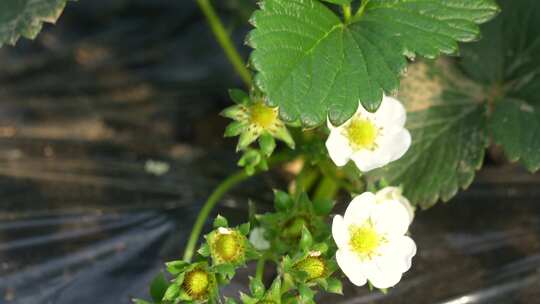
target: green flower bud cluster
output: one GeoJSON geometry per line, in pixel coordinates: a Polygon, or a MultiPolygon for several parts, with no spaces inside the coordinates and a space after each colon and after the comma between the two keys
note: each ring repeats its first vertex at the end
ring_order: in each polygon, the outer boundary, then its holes
{"type": "MultiPolygon", "coordinates": [[[[272,240],[273,251],[281,255],[298,246],[298,241],[302,235],[302,231],[304,227],[313,232],[314,230],[316,239],[326,239],[330,234],[328,225],[325,221],[325,216],[331,211],[331,206],[325,206],[320,208],[310,200],[306,193],[294,196],[282,191],[277,190],[273,192],[275,193],[274,204],[275,212],[258,215],[257,219],[268,232],[268,234],[272,240]],[[317,210],[322,211],[326,214],[322,215],[317,210]]],[[[332,202],[327,203],[332,205],[332,202]]]]}
{"type": "Polygon", "coordinates": [[[338,279],[331,277],[337,268],[336,260],[334,259],[335,249],[330,247],[333,243],[327,239],[322,242],[315,243],[312,233],[305,227],[303,227],[301,237],[299,241],[299,250],[283,258],[282,265],[283,280],[285,286],[291,286],[291,291],[286,292],[292,297],[301,299],[301,303],[314,303],[313,298],[317,289],[321,289],[327,292],[341,294],[342,287],[341,283],[338,279]]]}
{"type": "MultiPolygon", "coordinates": [[[[234,227],[230,227],[227,219],[219,215],[215,218],[212,231],[205,236],[205,240],[197,252],[196,262],[173,261],[166,264],[168,272],[173,277],[168,282],[162,274],[152,285],[151,294],[156,304],[169,304],[184,303],[197,304],[208,303],[213,304],[220,303],[231,304],[281,304],[314,303],[314,297],[319,290],[341,294],[341,282],[331,276],[337,268],[334,256],[336,248],[331,240],[330,229],[322,214],[328,215],[332,206],[317,207],[305,193],[291,195],[282,191],[275,191],[275,212],[257,215],[253,209],[250,214],[250,222],[234,227]],[[268,288],[263,282],[264,272],[257,271],[257,278],[250,278],[250,294],[241,293],[238,300],[230,298],[221,299],[219,295],[219,286],[229,284],[238,269],[254,259],[276,265],[277,274],[268,288]],[[249,239],[255,240],[261,238],[266,242],[264,248],[256,249],[249,239]],[[252,231],[257,235],[250,235],[252,224],[258,227],[252,231]]],[[[138,304],[150,304],[142,300],[136,300],[138,304]]]]}

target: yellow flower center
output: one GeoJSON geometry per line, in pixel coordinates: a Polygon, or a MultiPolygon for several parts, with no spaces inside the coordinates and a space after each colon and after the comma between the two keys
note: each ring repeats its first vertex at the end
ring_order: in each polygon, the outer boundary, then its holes
{"type": "Polygon", "coordinates": [[[308,280],[312,280],[317,279],[323,277],[326,271],[326,265],[324,261],[321,257],[309,256],[302,260],[295,265],[296,269],[308,273],[308,280]]]}
{"type": "Polygon", "coordinates": [[[244,248],[242,242],[241,238],[239,236],[236,232],[233,232],[229,234],[219,234],[215,242],[215,251],[218,256],[225,261],[232,262],[236,261],[242,257],[244,248]]]}
{"type": "Polygon", "coordinates": [[[251,123],[259,125],[262,129],[267,129],[273,125],[276,121],[278,117],[278,113],[277,108],[272,108],[267,106],[262,102],[258,102],[250,107],[250,119],[251,123]]]}
{"type": "Polygon", "coordinates": [[[378,233],[370,222],[368,222],[361,226],[352,226],[350,229],[350,240],[349,244],[353,252],[360,256],[362,259],[366,258],[370,259],[376,252],[377,249],[380,245],[383,239],[378,233]]]}
{"type": "Polygon", "coordinates": [[[197,299],[202,298],[206,295],[210,284],[210,279],[208,274],[205,270],[201,269],[194,269],[186,274],[183,285],[183,287],[187,294],[193,298],[197,299]]]}
{"type": "Polygon", "coordinates": [[[371,121],[367,119],[357,118],[356,116],[346,128],[347,136],[352,144],[353,148],[356,150],[368,149],[370,150],[376,148],[376,139],[378,135],[379,130],[375,124],[371,121]]]}

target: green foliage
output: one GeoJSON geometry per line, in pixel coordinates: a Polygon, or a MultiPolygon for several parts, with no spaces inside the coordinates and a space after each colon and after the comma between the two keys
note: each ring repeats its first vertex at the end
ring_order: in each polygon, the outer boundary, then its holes
{"type": "Polygon", "coordinates": [[[370,174],[371,179],[383,177],[392,184],[404,186],[404,193],[412,202],[425,208],[433,205],[439,198],[446,201],[455,195],[460,187],[465,188],[473,181],[474,173],[482,164],[484,152],[490,137],[503,148],[510,161],[520,160],[531,172],[540,169],[540,100],[537,95],[540,90],[540,63],[538,38],[540,34],[540,3],[533,0],[502,1],[503,14],[483,27],[484,39],[476,43],[463,46],[463,58],[458,61],[441,61],[429,64],[423,63],[413,65],[400,93],[400,99],[404,101],[409,111],[407,127],[411,131],[413,140],[412,146],[404,157],[382,169],[370,174]],[[463,74],[455,70],[459,67],[463,74]]]}
{"type": "MultiPolygon", "coordinates": [[[[323,123],[327,116],[336,125],[342,124],[357,110],[359,100],[367,110],[376,111],[382,99],[383,93],[395,93],[399,87],[399,77],[406,67],[406,57],[412,58],[417,54],[430,58],[443,54],[455,54],[458,50],[457,41],[472,41],[478,37],[479,31],[477,24],[487,21],[498,12],[498,7],[490,0],[453,0],[449,1],[431,0],[405,0],[393,1],[379,0],[363,1],[361,7],[349,22],[344,22],[329,8],[317,0],[266,0],[261,3],[261,8],[252,16],[252,22],[256,28],[249,35],[248,42],[254,49],[251,59],[252,64],[258,71],[255,83],[268,95],[268,105],[280,107],[280,116],[287,122],[300,120],[304,126],[316,126],[323,123]]],[[[335,3],[343,3],[347,1],[331,1],[335,3]]]]}
{"type": "Polygon", "coordinates": [[[325,221],[325,217],[318,215],[314,208],[314,204],[305,193],[293,196],[281,191],[274,191],[275,196],[274,203],[276,211],[256,216],[262,227],[266,230],[271,242],[272,249],[271,251],[274,255],[279,256],[289,251],[308,247],[314,242],[319,242],[327,238],[330,233],[330,229],[325,221]]]}
{"type": "Polygon", "coordinates": [[[269,289],[267,291],[262,281],[256,278],[250,278],[250,284],[249,286],[251,295],[248,295],[241,293],[241,299],[243,304],[251,304],[270,303],[274,303],[276,304],[281,303],[281,277],[277,276],[272,283],[269,289]]]}
{"type": "Polygon", "coordinates": [[[0,3],[0,47],[4,44],[9,44],[14,45],[21,36],[31,39],[34,39],[41,30],[43,22],[55,23],[61,14],[68,0],[2,0],[0,3]]]}
{"type": "Polygon", "coordinates": [[[155,277],[150,286],[150,294],[153,300],[158,303],[162,300],[170,284],[167,282],[163,273],[160,273],[159,275],[155,277]]]}
{"type": "MultiPolygon", "coordinates": [[[[407,153],[399,160],[369,174],[372,179],[384,178],[390,184],[403,186],[406,196],[411,202],[424,208],[430,207],[440,199],[447,201],[456,194],[459,188],[469,186],[473,180],[475,173],[482,165],[485,148],[488,142],[486,127],[486,106],[471,97],[452,87],[446,82],[446,87],[437,94],[429,97],[429,102],[426,109],[411,112],[408,117],[407,127],[410,131],[413,139],[411,147],[407,153]]],[[[449,71],[445,70],[443,74],[448,75],[449,71]]]]}
{"type": "Polygon", "coordinates": [[[461,66],[471,78],[486,86],[487,96],[493,104],[493,114],[490,124],[491,134],[495,143],[500,144],[510,160],[515,161],[519,160],[531,171],[537,171],[540,167],[540,72],[540,45],[538,41],[540,34],[540,2],[533,0],[517,0],[513,1],[501,1],[503,12],[500,17],[483,28],[485,38],[478,43],[466,46],[463,50],[464,57],[461,66]]]}
{"type": "Polygon", "coordinates": [[[502,145],[506,154],[511,161],[516,161],[520,160],[530,171],[537,171],[540,167],[540,103],[537,99],[525,100],[509,98],[501,101],[497,106],[491,121],[491,129],[495,142],[502,145]]]}

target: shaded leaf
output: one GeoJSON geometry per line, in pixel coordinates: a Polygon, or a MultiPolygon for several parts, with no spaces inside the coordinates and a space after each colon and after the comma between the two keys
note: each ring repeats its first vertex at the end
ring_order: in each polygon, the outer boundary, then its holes
{"type": "MultiPolygon", "coordinates": [[[[401,97],[410,111],[406,126],[412,134],[412,145],[406,154],[400,159],[383,168],[370,173],[368,178],[373,179],[385,178],[390,185],[402,185],[404,189],[404,194],[412,203],[427,209],[439,200],[447,201],[455,195],[459,189],[468,187],[474,179],[475,171],[479,169],[483,162],[484,150],[488,143],[486,124],[486,106],[482,102],[481,92],[478,87],[458,75],[454,75],[454,71],[443,61],[437,66],[422,72],[427,74],[440,73],[432,81],[420,78],[415,80],[425,87],[433,86],[429,92],[418,94],[414,92],[407,94],[409,89],[415,91],[415,87],[405,86],[401,97]]],[[[422,63],[417,67],[421,68],[427,66],[422,63]]]]}
{"type": "Polygon", "coordinates": [[[14,45],[21,36],[31,39],[34,39],[41,30],[43,22],[55,23],[61,14],[68,0],[2,0],[0,3],[0,46],[6,43],[14,45]]]}

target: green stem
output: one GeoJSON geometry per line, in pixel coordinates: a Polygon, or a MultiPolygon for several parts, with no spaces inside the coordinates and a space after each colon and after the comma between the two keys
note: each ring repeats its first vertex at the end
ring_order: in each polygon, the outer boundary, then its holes
{"type": "Polygon", "coordinates": [[[313,199],[313,201],[315,201],[323,199],[334,199],[334,198],[339,190],[339,185],[334,178],[327,176],[325,176],[321,181],[318,186],[315,192],[313,199]]]}
{"type": "Polygon", "coordinates": [[[295,188],[294,194],[298,196],[300,194],[304,192],[308,192],[316,181],[319,176],[319,172],[317,170],[313,170],[309,165],[304,165],[304,166],[301,171],[298,175],[296,179],[295,188]]]}
{"type": "Polygon", "coordinates": [[[343,13],[344,21],[345,24],[349,24],[351,19],[351,13],[352,15],[351,9],[351,5],[349,4],[345,5],[341,5],[343,13]]]}
{"type": "Polygon", "coordinates": [[[246,173],[243,169],[242,171],[237,172],[225,179],[214,191],[210,196],[199,213],[191,232],[190,236],[184,252],[183,261],[190,262],[193,256],[200,234],[209,215],[215,206],[219,201],[223,195],[236,185],[250,177],[246,173]]]}
{"type": "Polygon", "coordinates": [[[231,40],[216,12],[209,0],[195,0],[204,14],[211,28],[214,35],[238,74],[246,85],[247,87],[251,87],[251,75],[238,51],[231,40]]]}
{"type": "Polygon", "coordinates": [[[355,22],[359,20],[363,15],[365,11],[366,7],[369,2],[369,0],[363,0],[360,7],[359,8],[355,14],[352,18],[351,22],[355,22]]]}
{"type": "MultiPolygon", "coordinates": [[[[183,260],[187,262],[191,261],[201,233],[205,223],[212,210],[222,197],[226,193],[232,188],[247,179],[263,171],[260,170],[256,171],[252,176],[248,175],[243,169],[231,175],[221,182],[215,190],[211,194],[203,206],[197,217],[186,246],[184,252],[183,260]]],[[[271,167],[289,160],[292,157],[286,153],[281,154],[277,154],[269,160],[268,164],[271,167]]]]}
{"type": "Polygon", "coordinates": [[[266,258],[267,257],[263,256],[257,261],[256,269],[256,273],[255,278],[261,281],[261,283],[263,279],[265,266],[266,258]]]}

